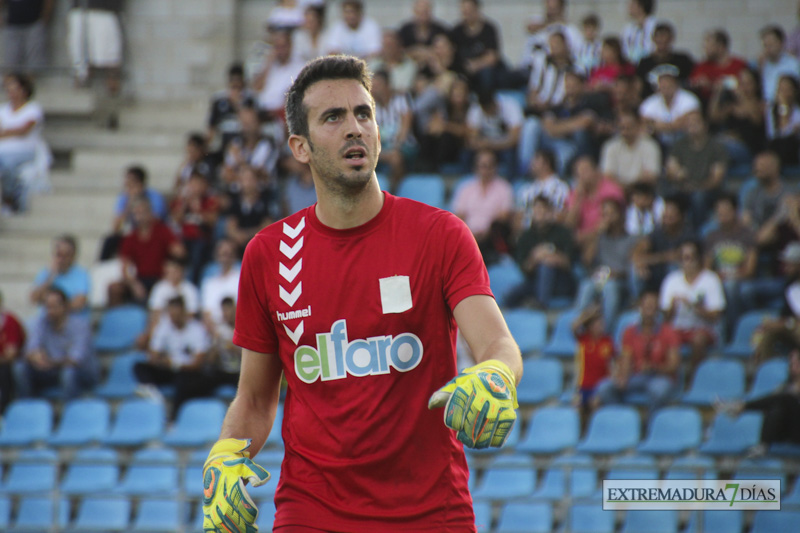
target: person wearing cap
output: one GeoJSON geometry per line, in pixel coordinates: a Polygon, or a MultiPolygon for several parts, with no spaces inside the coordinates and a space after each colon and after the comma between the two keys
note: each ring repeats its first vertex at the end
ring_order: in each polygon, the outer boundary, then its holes
{"type": "Polygon", "coordinates": [[[650,82],[656,84],[657,92],[643,101],[639,110],[641,115],[651,132],[663,145],[670,146],[677,138],[685,126],[686,118],[690,112],[700,110],[700,101],[693,93],[680,87],[678,78],[679,74],[678,68],[670,64],[665,64],[657,67],[651,71],[650,82]]]}
{"type": "Polygon", "coordinates": [[[765,320],[756,336],[757,342],[755,352],[756,359],[760,362],[776,355],[776,347],[778,343],[788,345],[790,349],[800,349],[800,242],[791,242],[780,255],[786,277],[786,281],[783,294],[783,305],[778,318],[765,320]]]}
{"type": "Polygon", "coordinates": [[[656,24],[652,38],[654,45],[652,53],[641,59],[636,69],[636,73],[642,81],[645,91],[645,96],[649,96],[648,78],[651,72],[660,65],[669,64],[677,67],[679,80],[682,85],[686,84],[694,67],[694,59],[688,54],[681,51],[676,51],[673,47],[675,40],[675,29],[669,22],[661,21],[656,24]]]}

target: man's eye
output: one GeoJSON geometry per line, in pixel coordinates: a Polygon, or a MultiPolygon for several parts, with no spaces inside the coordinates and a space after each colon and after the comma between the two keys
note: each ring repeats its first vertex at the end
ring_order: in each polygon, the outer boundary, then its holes
{"type": "Polygon", "coordinates": [[[328,115],[325,119],[326,122],[333,122],[337,120],[338,120],[338,115],[328,115]]]}
{"type": "Polygon", "coordinates": [[[369,112],[365,111],[358,113],[358,118],[364,120],[369,119],[371,116],[369,112]]]}

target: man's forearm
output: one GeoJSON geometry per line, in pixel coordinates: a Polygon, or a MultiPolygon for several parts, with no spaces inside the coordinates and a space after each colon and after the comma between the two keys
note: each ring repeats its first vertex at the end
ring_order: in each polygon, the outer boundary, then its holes
{"type": "Polygon", "coordinates": [[[251,457],[255,456],[263,446],[272,428],[277,412],[277,401],[271,406],[263,406],[255,398],[244,395],[237,395],[230,405],[222,427],[220,439],[230,438],[245,439],[251,439],[251,444],[249,451],[251,457]]]}

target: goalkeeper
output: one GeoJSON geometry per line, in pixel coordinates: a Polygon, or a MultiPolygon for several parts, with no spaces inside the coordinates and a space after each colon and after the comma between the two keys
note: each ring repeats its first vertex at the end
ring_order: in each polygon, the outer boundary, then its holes
{"type": "Polygon", "coordinates": [[[243,348],[239,389],[226,417],[219,442],[212,448],[204,472],[204,529],[208,532],[250,532],[257,519],[258,489],[247,491],[245,484],[276,483],[274,531],[281,533],[312,532],[453,532],[476,531],[463,445],[476,448],[503,445],[516,418],[516,385],[522,373],[522,359],[491,293],[488,276],[474,238],[461,220],[444,211],[380,191],[375,172],[381,146],[371,93],[371,75],[363,61],[349,56],[328,56],[310,62],[296,78],[288,94],[286,108],[290,148],[296,160],[311,167],[318,203],[260,231],[247,246],[241,269],[234,343],[243,348]],[[275,419],[282,373],[288,381],[281,432],[285,448],[280,479],[274,479],[252,459],[265,442],[275,419]],[[459,374],[456,368],[455,343],[460,329],[477,363],[459,374]]]}

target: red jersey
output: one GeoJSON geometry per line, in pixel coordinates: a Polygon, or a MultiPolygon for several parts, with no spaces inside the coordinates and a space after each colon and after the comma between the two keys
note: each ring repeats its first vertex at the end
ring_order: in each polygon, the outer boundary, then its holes
{"type": "Polygon", "coordinates": [[[169,250],[173,243],[177,242],[177,238],[167,225],[160,221],[155,221],[150,233],[147,239],[143,239],[136,229],[124,238],[121,245],[120,255],[131,260],[137,269],[137,277],[142,278],[153,278],[158,279],[162,277],[164,263],[169,253],[169,250]]]}
{"type": "Polygon", "coordinates": [[[185,208],[182,218],[174,220],[180,227],[181,236],[187,240],[207,240],[211,238],[213,229],[204,222],[206,216],[219,211],[220,206],[217,198],[211,195],[205,195],[200,200],[199,205],[193,202],[189,202],[184,198],[179,197],[172,201],[171,211],[175,211],[181,208],[185,208]]]}
{"type": "Polygon", "coordinates": [[[668,354],[670,350],[679,348],[681,343],[678,335],[669,324],[664,324],[657,328],[655,333],[646,333],[642,331],[640,325],[634,324],[625,329],[622,339],[622,351],[631,353],[632,359],[632,372],[637,373],[642,371],[643,365],[647,362],[651,367],[660,368],[666,363],[668,354]]]}
{"type": "Polygon", "coordinates": [[[743,59],[731,56],[727,65],[721,67],[714,62],[704,61],[696,64],[689,78],[690,85],[695,86],[699,92],[701,97],[706,101],[711,95],[713,86],[721,79],[727,76],[737,78],[740,72],[747,67],[747,63],[743,59]]]}
{"type": "Polygon", "coordinates": [[[429,396],[456,375],[456,325],[452,311],[468,295],[491,295],[488,276],[473,236],[463,222],[450,213],[387,194],[380,214],[362,226],[345,230],[330,229],[318,221],[314,205],[262,230],[247,246],[241,272],[234,343],[244,348],[280,357],[288,384],[282,431],[286,451],[276,492],[276,527],[293,525],[348,532],[429,531],[475,531],[468,484],[468,471],[462,446],[444,424],[442,410],[427,410],[429,396]]]}
{"type": "Polygon", "coordinates": [[[614,352],[613,339],[609,336],[604,336],[599,338],[595,338],[588,334],[583,334],[577,337],[578,343],[577,355],[578,361],[578,385],[581,390],[590,390],[594,388],[598,382],[608,375],[609,371],[609,364],[614,352]]]}
{"type": "Polygon", "coordinates": [[[19,350],[23,347],[25,340],[25,331],[17,318],[11,312],[0,312],[0,354],[5,352],[6,347],[13,346],[19,350]]]}

